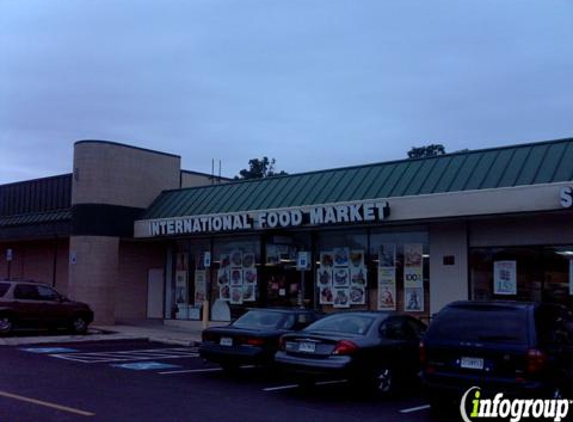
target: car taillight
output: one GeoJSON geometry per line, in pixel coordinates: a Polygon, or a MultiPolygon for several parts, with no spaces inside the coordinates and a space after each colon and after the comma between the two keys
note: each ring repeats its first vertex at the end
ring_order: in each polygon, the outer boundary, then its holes
{"type": "Polygon", "coordinates": [[[421,364],[424,365],[426,362],[426,350],[423,341],[420,341],[419,346],[419,359],[421,364]]]}
{"type": "Polygon", "coordinates": [[[357,351],[359,348],[356,344],[350,341],[346,340],[340,340],[336,345],[332,353],[332,354],[341,355],[346,355],[351,354],[357,351]]]}
{"type": "Polygon", "coordinates": [[[252,346],[260,346],[264,345],[265,341],[264,339],[258,338],[249,338],[246,340],[246,344],[252,346]]]}
{"type": "Polygon", "coordinates": [[[526,369],[527,373],[531,374],[535,374],[541,372],[544,368],[546,364],[547,358],[545,353],[537,349],[530,349],[527,354],[527,358],[526,369]]]}

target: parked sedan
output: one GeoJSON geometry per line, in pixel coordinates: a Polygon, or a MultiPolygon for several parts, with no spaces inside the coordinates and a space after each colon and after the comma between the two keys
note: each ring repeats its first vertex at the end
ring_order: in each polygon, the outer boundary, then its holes
{"type": "Polygon", "coordinates": [[[300,332],[282,336],[280,350],[275,356],[275,362],[288,373],[303,382],[311,382],[319,379],[336,378],[344,378],[361,385],[368,385],[383,394],[391,393],[399,383],[415,378],[420,370],[419,355],[419,342],[427,327],[422,322],[410,316],[387,312],[345,312],[331,315],[312,324],[300,332]]]}
{"type": "Polygon", "coordinates": [[[278,349],[280,337],[284,334],[302,329],[317,319],[317,314],[310,310],[298,309],[252,309],[239,318],[228,326],[210,328],[203,331],[202,336],[202,343],[199,348],[200,356],[208,361],[219,364],[227,371],[231,372],[236,370],[239,366],[247,364],[266,365],[272,364],[274,355],[278,349]]]}

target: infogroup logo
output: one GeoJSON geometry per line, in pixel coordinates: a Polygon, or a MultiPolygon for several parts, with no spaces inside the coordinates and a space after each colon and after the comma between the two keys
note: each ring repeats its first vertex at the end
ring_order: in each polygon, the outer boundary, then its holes
{"type": "Polygon", "coordinates": [[[501,419],[508,419],[512,422],[519,422],[523,419],[531,418],[551,420],[555,422],[560,422],[568,415],[570,406],[573,401],[565,399],[510,399],[504,398],[504,393],[497,393],[493,399],[482,398],[482,394],[479,387],[472,387],[465,392],[461,400],[460,407],[460,411],[462,418],[465,422],[474,422],[480,419],[494,418],[501,419]]]}

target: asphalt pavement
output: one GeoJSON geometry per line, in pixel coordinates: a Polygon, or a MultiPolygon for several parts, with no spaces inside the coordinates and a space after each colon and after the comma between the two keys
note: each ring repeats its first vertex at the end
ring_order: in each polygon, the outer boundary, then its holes
{"type": "Polygon", "coordinates": [[[116,341],[46,343],[32,345],[0,346],[0,421],[158,421],[325,421],[334,422],[399,421],[403,422],[424,421],[450,422],[431,413],[419,386],[414,386],[397,397],[383,399],[350,387],[344,380],[320,384],[311,389],[304,389],[284,379],[277,372],[251,367],[243,368],[237,376],[228,376],[219,367],[205,363],[198,357],[196,347],[152,342],[145,340],[128,339],[116,341]]]}

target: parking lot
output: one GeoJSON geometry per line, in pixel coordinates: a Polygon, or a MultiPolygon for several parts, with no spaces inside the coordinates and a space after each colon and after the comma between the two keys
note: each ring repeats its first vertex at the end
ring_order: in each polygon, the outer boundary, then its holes
{"type": "Polygon", "coordinates": [[[205,364],[198,356],[195,348],[168,345],[143,341],[117,341],[113,342],[49,344],[0,348],[0,421],[67,421],[86,420],[109,421],[260,421],[382,421],[444,421],[444,417],[437,417],[432,414],[419,386],[414,386],[393,399],[382,399],[352,388],[343,380],[320,383],[312,389],[304,389],[273,372],[253,367],[243,367],[237,376],[228,376],[217,366],[205,364]]]}

